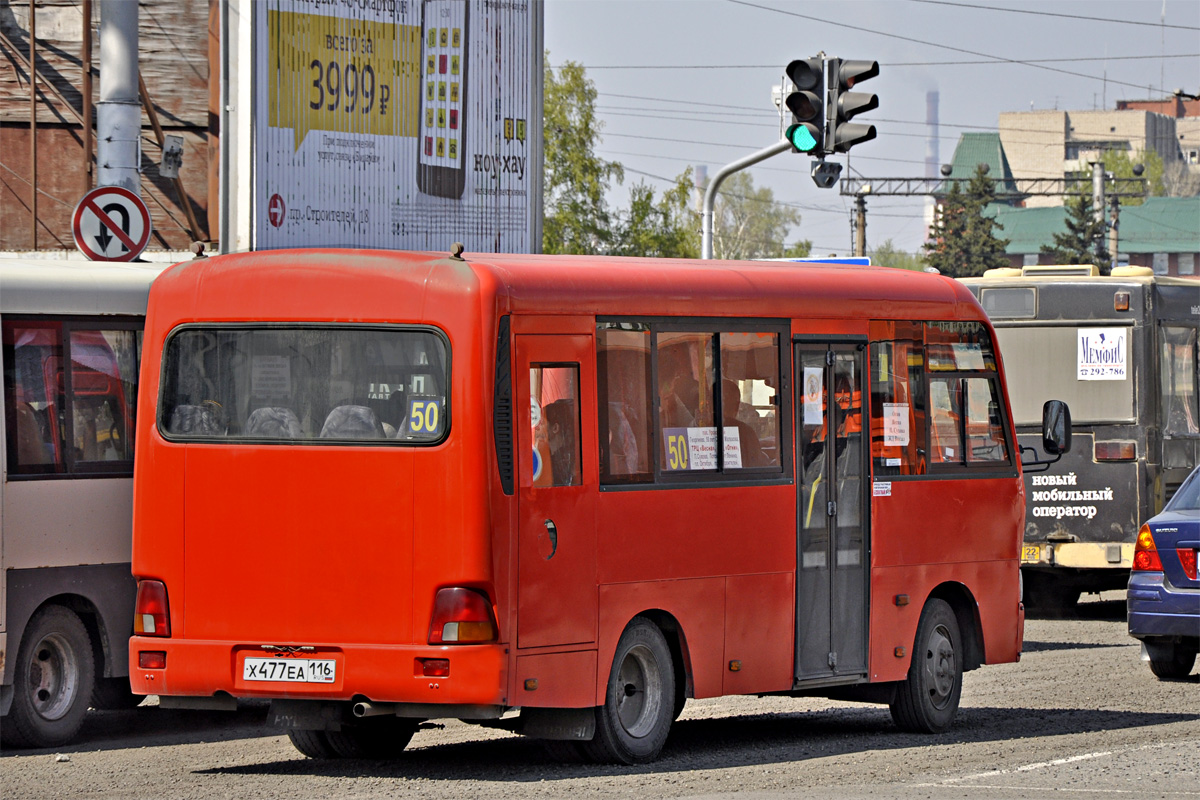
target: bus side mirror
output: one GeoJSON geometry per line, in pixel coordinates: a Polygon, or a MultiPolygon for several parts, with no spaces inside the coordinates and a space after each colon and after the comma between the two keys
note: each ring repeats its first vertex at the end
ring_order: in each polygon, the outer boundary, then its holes
{"type": "Polygon", "coordinates": [[[1070,411],[1066,403],[1058,400],[1048,400],[1043,407],[1042,438],[1044,451],[1049,455],[1060,456],[1070,451],[1072,430],[1070,411]]]}

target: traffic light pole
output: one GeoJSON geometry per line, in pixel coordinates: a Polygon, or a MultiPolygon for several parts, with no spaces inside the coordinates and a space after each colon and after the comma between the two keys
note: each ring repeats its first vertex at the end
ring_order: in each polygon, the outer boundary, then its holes
{"type": "Polygon", "coordinates": [[[713,212],[716,194],[720,186],[727,177],[773,156],[791,150],[793,145],[785,139],[772,145],[755,152],[723,167],[713,176],[706,189],[703,202],[702,217],[702,259],[709,260],[713,258],[713,212]]]}

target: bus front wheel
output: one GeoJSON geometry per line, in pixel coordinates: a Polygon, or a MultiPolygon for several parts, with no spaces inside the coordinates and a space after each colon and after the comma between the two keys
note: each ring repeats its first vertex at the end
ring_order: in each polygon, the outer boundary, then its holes
{"type": "Polygon", "coordinates": [[[911,663],[906,680],[900,684],[890,708],[895,723],[903,730],[914,732],[939,733],[949,729],[956,714],[961,694],[963,670],[961,637],[956,617],[948,602],[933,597],[926,604],[920,617],[911,663]]]}
{"type": "Polygon", "coordinates": [[[673,720],[675,703],[675,681],[670,649],[661,631],[647,618],[636,616],[622,634],[618,643],[608,681],[605,704],[596,708],[596,730],[594,738],[582,746],[592,761],[632,765],[653,761],[660,753],[665,743],[673,720]]]}
{"type": "Polygon", "coordinates": [[[94,675],[94,664],[90,636],[76,613],[62,606],[47,606],[36,613],[30,620],[18,650],[12,704],[2,728],[4,742],[14,747],[53,747],[67,743],[75,736],[81,726],[92,696],[94,675]]]}

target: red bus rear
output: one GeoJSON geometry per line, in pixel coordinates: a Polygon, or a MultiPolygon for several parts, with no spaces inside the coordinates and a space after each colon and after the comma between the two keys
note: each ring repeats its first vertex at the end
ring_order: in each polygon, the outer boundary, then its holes
{"type": "Polygon", "coordinates": [[[1025,500],[1000,360],[991,327],[967,289],[939,276],[854,266],[500,255],[459,258],[413,253],[315,250],[234,255],[182,264],[161,276],[151,292],[142,379],[150,409],[138,418],[133,567],[140,593],[130,655],[134,689],[180,707],[231,707],[237,698],[271,698],[271,719],[309,756],[382,755],[402,749],[424,718],[476,719],[554,741],[595,760],[633,763],[656,758],[687,698],[756,693],[820,694],[889,703],[900,727],[931,732],[949,728],[957,708],[963,670],[1019,658],[1023,623],[1017,565],[1025,500]]]}

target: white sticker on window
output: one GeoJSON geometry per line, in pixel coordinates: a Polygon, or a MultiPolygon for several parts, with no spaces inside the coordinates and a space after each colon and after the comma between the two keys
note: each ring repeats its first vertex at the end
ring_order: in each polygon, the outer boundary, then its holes
{"type": "Polygon", "coordinates": [[[1127,376],[1127,328],[1079,328],[1078,335],[1077,380],[1083,381],[1110,380],[1125,380],[1127,376]]]}
{"type": "Polygon", "coordinates": [[[285,356],[254,356],[252,360],[251,379],[251,393],[255,398],[268,399],[289,398],[292,394],[290,376],[290,359],[285,356]]]}
{"type": "Polygon", "coordinates": [[[820,425],[823,420],[823,384],[824,368],[818,367],[805,367],[803,378],[803,425],[820,425]]]}
{"type": "Polygon", "coordinates": [[[742,458],[740,444],[740,434],[739,429],[735,426],[727,426],[723,428],[723,439],[724,451],[723,455],[725,468],[742,468],[742,458]]]}
{"type": "Polygon", "coordinates": [[[909,427],[909,405],[904,403],[883,403],[884,441],[884,446],[907,446],[910,440],[909,427]]]}

